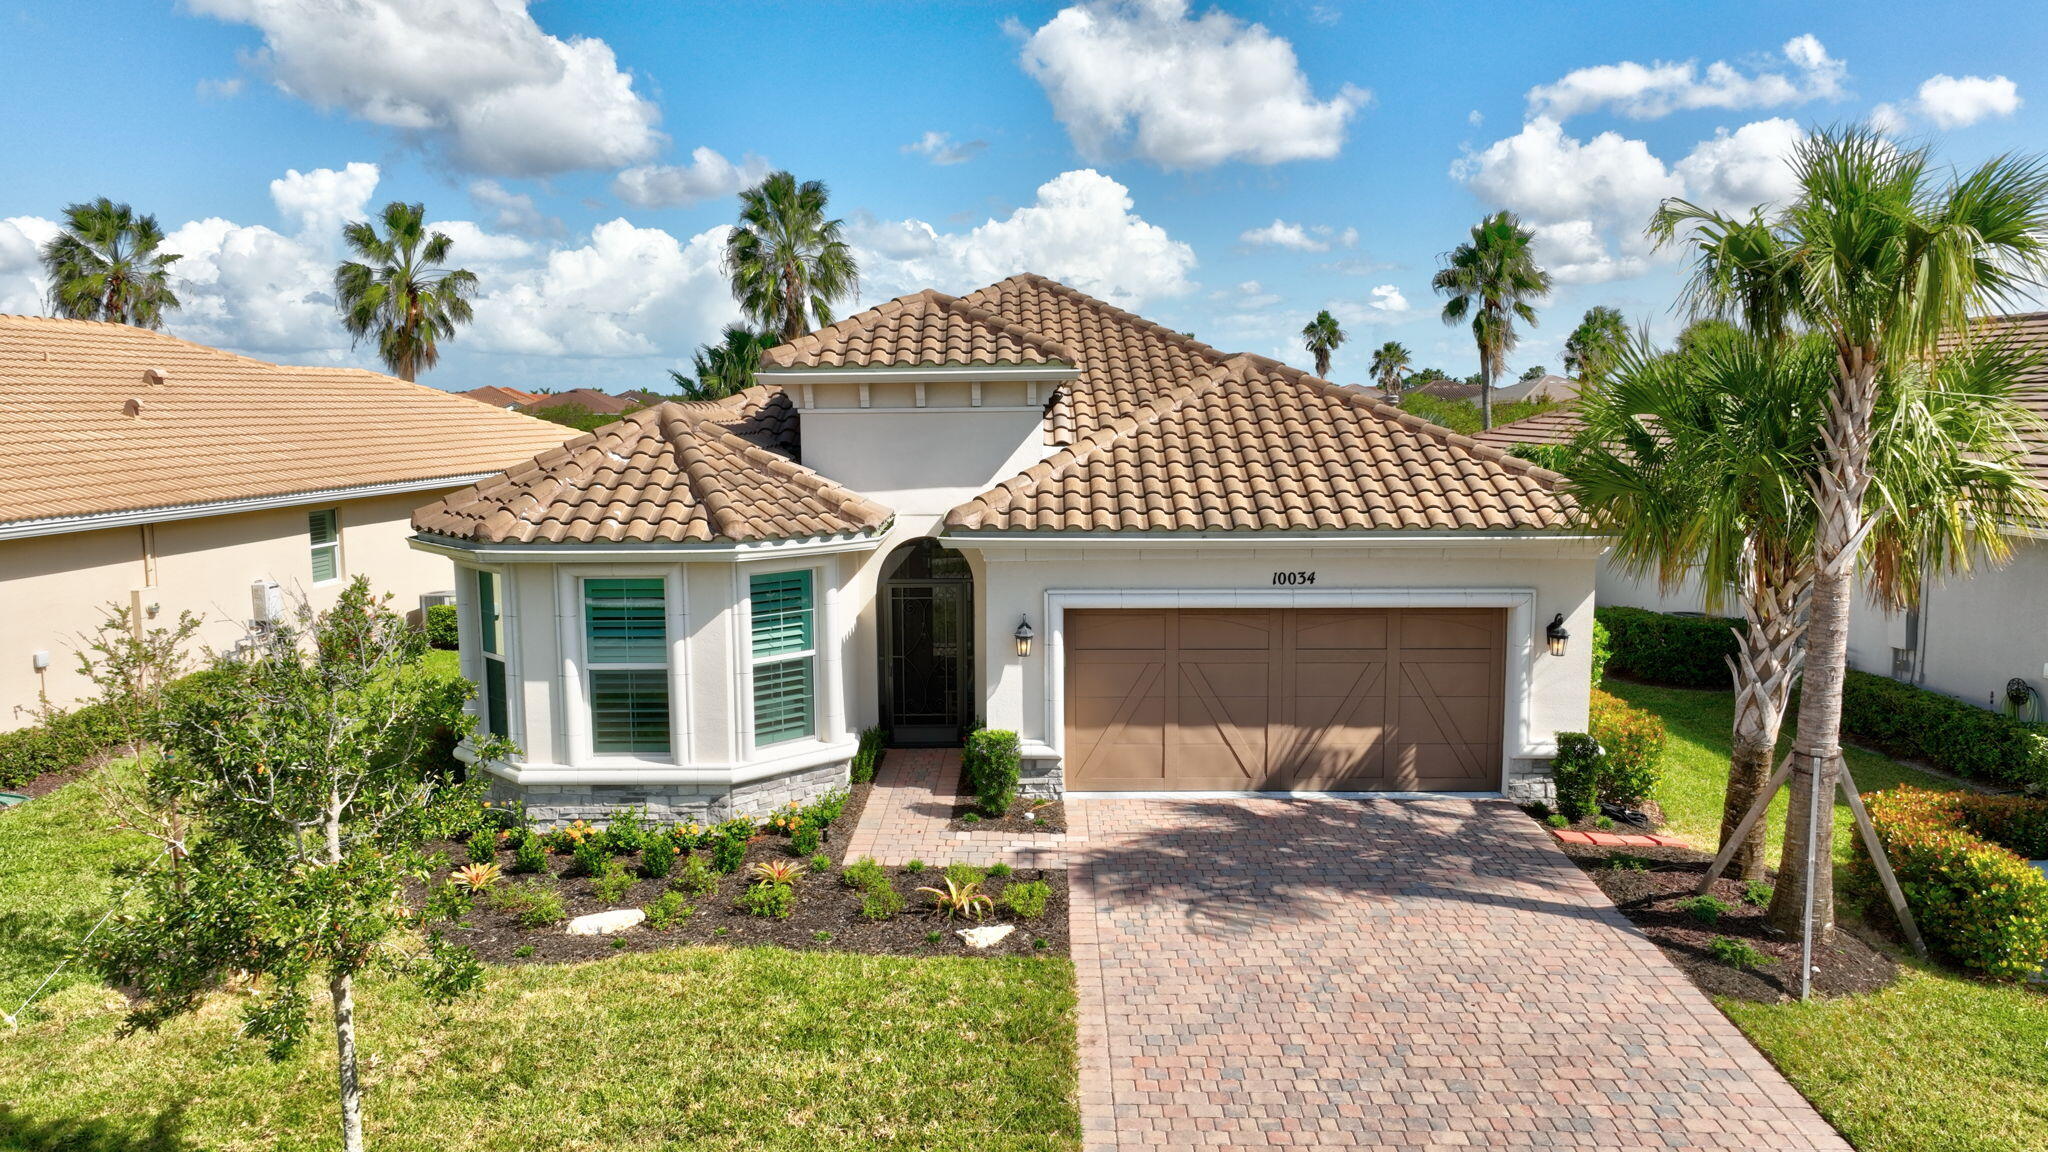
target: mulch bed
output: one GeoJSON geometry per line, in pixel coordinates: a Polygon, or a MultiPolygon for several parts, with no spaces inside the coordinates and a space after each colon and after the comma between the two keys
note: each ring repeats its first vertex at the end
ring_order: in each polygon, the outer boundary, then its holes
{"type": "MultiPolygon", "coordinates": [[[[1766,926],[1763,907],[1745,902],[1742,881],[1718,879],[1710,892],[1731,908],[1711,927],[1682,909],[1712,861],[1712,855],[1686,848],[1656,847],[1610,847],[1560,843],[1566,854],[1586,872],[1615,903],[1618,910],[1669,956],[1699,987],[1711,994],[1767,1003],[1797,998],[1800,945],[1798,937],[1781,935],[1766,926]],[[1713,957],[1709,943],[1718,936],[1744,942],[1769,959],[1754,971],[1733,967],[1713,957]],[[1643,869],[1611,867],[1611,858],[1632,858],[1645,864],[1643,869]]],[[[1813,989],[1819,995],[1844,995],[1870,992],[1889,986],[1898,976],[1898,966],[1885,951],[1861,934],[1862,928],[1838,923],[1828,945],[1816,949],[1813,989]]]]}
{"type": "Polygon", "coordinates": [[[828,838],[822,850],[831,858],[836,865],[845,863],[845,852],[852,839],[853,831],[858,827],[874,787],[872,782],[850,784],[848,798],[839,818],[833,822],[827,833],[828,838]]]}
{"type": "MultiPolygon", "coordinates": [[[[449,941],[470,946],[482,961],[502,964],[583,962],[627,951],[647,951],[686,945],[775,946],[799,950],[923,956],[1067,955],[1068,951],[1067,880],[1064,870],[1018,869],[1010,878],[988,878],[981,890],[999,901],[996,913],[980,922],[944,920],[926,911],[927,898],[916,891],[919,886],[945,887],[942,865],[933,865],[913,874],[902,868],[887,868],[893,886],[904,898],[907,910],[884,922],[871,922],[860,916],[861,894],[841,883],[838,871],[806,874],[796,882],[796,906],[788,920],[753,916],[733,908],[734,899],[748,884],[746,869],[757,862],[793,859],[785,837],[769,832],[751,842],[740,874],[720,877],[716,893],[690,898],[696,913],[673,930],[657,931],[645,923],[607,937],[568,936],[563,925],[528,930],[480,897],[460,921],[440,926],[449,941]],[[1000,908],[1000,895],[1010,883],[1044,880],[1052,891],[1044,914],[1029,920],[1016,920],[1000,908]],[[955,930],[977,924],[1015,923],[1017,931],[986,950],[969,948],[955,930]]],[[[611,909],[644,907],[664,892],[669,881],[641,879],[614,904],[599,900],[586,877],[565,875],[574,869],[570,856],[551,854],[548,859],[570,918],[611,909]]],[[[835,823],[827,851],[841,851],[851,834],[860,785],[845,817],[835,823]]],[[[436,844],[457,867],[467,859],[460,844],[436,844]]],[[[504,885],[530,879],[509,874],[511,853],[500,852],[498,862],[508,873],[504,885]]],[[[433,877],[437,885],[451,871],[444,868],[433,877]]],[[[620,857],[634,867],[637,856],[620,857]]]]}
{"type": "Polygon", "coordinates": [[[1063,801],[1019,797],[1002,818],[994,819],[983,816],[975,798],[971,796],[956,797],[953,816],[948,825],[949,830],[961,832],[992,832],[1016,834],[1032,834],[1063,833],[1067,830],[1063,801]],[[971,813],[976,819],[966,819],[971,813]]]}

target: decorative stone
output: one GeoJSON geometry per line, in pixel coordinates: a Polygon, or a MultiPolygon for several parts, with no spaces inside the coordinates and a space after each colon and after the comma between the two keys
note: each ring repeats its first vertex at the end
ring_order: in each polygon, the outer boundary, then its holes
{"type": "Polygon", "coordinates": [[[566,930],[569,935],[584,936],[609,935],[637,925],[646,919],[646,913],[640,909],[619,909],[576,917],[569,922],[566,930]]]}
{"type": "Polygon", "coordinates": [[[1015,931],[1013,924],[982,926],[958,930],[957,934],[972,948],[980,949],[989,947],[999,942],[1015,931]]]}

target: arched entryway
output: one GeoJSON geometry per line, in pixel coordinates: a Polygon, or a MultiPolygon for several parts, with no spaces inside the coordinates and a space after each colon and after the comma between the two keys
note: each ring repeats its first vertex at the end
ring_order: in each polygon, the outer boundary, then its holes
{"type": "Polygon", "coordinates": [[[959,743],[974,720],[973,651],[973,588],[971,571],[965,556],[928,537],[903,543],[885,559],[879,594],[881,718],[893,744],[946,746],[959,743]]]}

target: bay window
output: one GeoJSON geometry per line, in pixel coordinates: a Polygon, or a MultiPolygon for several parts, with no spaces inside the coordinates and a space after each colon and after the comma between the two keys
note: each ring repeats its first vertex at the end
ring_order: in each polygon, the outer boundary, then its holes
{"type": "Polygon", "coordinates": [[[808,569],[755,575],[750,578],[750,647],[755,745],[764,746],[812,736],[816,733],[815,700],[816,661],[814,573],[808,569]]]}
{"type": "Polygon", "coordinates": [[[505,651],[505,636],[500,578],[496,572],[478,570],[475,575],[481,681],[482,726],[488,733],[508,738],[511,734],[505,651]]]}
{"type": "Polygon", "coordinates": [[[582,580],[586,675],[592,752],[602,754],[668,754],[671,749],[667,607],[664,579],[654,578],[587,578],[582,580]]]}

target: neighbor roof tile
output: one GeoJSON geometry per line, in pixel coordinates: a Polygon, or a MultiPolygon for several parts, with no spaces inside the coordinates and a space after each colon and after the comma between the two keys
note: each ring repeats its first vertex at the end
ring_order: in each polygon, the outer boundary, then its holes
{"type": "Polygon", "coordinates": [[[888,302],[768,350],[761,359],[763,369],[791,368],[1075,365],[1074,353],[1039,331],[1010,322],[961,300],[929,289],[888,302]]]}

